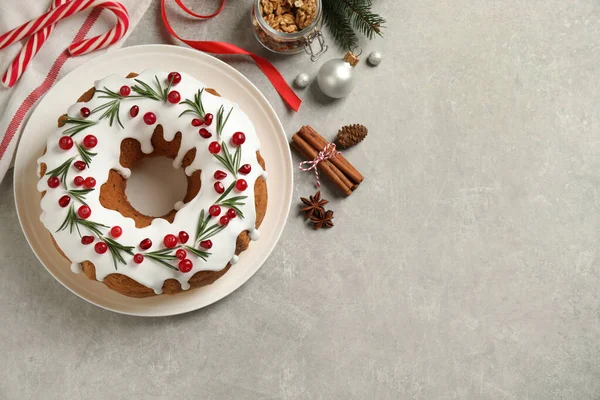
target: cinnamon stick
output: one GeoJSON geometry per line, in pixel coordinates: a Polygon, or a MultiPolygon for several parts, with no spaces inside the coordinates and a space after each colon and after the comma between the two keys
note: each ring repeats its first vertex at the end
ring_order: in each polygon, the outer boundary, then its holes
{"type": "MultiPolygon", "coordinates": [[[[320,171],[333,181],[334,184],[347,196],[352,193],[352,184],[344,174],[334,165],[326,160],[318,164],[320,171]]],[[[314,148],[296,133],[292,138],[291,146],[305,158],[311,160],[317,157],[319,151],[314,148]]]]}
{"type": "MultiPolygon", "coordinates": [[[[329,159],[335,166],[347,176],[349,180],[353,182],[357,185],[363,181],[364,177],[352,164],[348,162],[342,154],[339,154],[329,159]]],[[[311,127],[307,125],[308,126],[303,126],[297,134],[307,142],[314,148],[321,150],[330,143],[311,127]]]]}

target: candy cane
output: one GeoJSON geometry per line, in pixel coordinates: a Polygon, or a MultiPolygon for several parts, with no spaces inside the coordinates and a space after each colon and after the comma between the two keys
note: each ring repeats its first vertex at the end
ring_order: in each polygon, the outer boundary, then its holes
{"type": "MultiPolygon", "coordinates": [[[[67,3],[58,5],[41,16],[5,33],[0,36],[0,50],[14,43],[52,26],[62,19],[89,8],[98,7],[111,11],[117,18],[117,24],[112,29],[105,33],[92,38],[73,43],[66,49],[71,56],[81,55],[110,46],[122,38],[129,27],[129,17],[126,8],[118,2],[109,0],[72,0],[67,3]]],[[[14,62],[5,75],[12,75],[5,81],[3,77],[2,83],[12,87],[41,45],[36,50],[23,53],[15,67],[14,62]]],[[[33,42],[30,49],[37,48],[33,42]]]]}
{"type": "MultiPolygon", "coordinates": [[[[6,87],[12,87],[20,77],[32,59],[38,52],[54,29],[55,25],[51,25],[37,32],[29,38],[27,42],[14,59],[2,78],[1,83],[6,87]]],[[[57,7],[67,0],[54,0],[48,9],[51,10],[57,7]]]]}

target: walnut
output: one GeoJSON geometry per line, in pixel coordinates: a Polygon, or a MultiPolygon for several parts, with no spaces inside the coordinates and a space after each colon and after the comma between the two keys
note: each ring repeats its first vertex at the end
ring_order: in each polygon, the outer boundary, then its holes
{"type": "Polygon", "coordinates": [[[298,31],[306,28],[313,22],[317,15],[316,4],[316,0],[260,0],[259,9],[265,21],[274,29],[283,32],[289,33],[298,31]]]}

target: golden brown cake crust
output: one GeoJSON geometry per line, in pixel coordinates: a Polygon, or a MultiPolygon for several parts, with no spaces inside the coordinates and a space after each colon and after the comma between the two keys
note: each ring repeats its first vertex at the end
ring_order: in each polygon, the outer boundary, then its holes
{"type": "MultiPolygon", "coordinates": [[[[147,226],[156,218],[162,218],[172,223],[177,212],[173,209],[163,216],[157,217],[147,216],[137,211],[129,202],[125,193],[127,181],[115,171],[111,169],[107,182],[100,187],[100,202],[103,207],[117,211],[126,217],[132,218],[138,228],[147,226]]],[[[169,142],[164,139],[162,125],[157,125],[152,137],[153,152],[149,154],[144,154],[138,141],[134,139],[126,139],[121,142],[121,149],[120,162],[124,167],[130,167],[143,158],[163,156],[175,158],[181,142],[181,133],[177,133],[173,141],[169,142]]],[[[126,276],[115,272],[105,277],[103,283],[109,288],[127,296],[141,298],[157,295],[153,290],[126,276]]],[[[260,176],[256,181],[254,186],[256,215],[256,229],[260,226],[266,213],[268,197],[266,181],[260,176]]],[[[228,264],[220,271],[199,271],[190,278],[189,283],[191,288],[197,288],[211,284],[226,273],[232,265],[228,264]]],[[[183,201],[187,203],[195,197],[199,191],[201,186],[200,171],[196,171],[192,176],[187,177],[188,185],[183,201]]],[[[164,294],[175,294],[183,291],[179,282],[173,278],[165,281],[162,288],[164,294]]],[[[248,248],[250,240],[248,232],[244,231],[237,238],[235,254],[238,255],[248,248]]],[[[90,280],[96,280],[94,263],[85,260],[81,265],[84,273],[90,280]]],[[[182,163],[184,168],[193,162],[195,155],[195,148],[187,153],[182,163]]],[[[88,102],[94,95],[95,89],[91,88],[79,98],[77,102],[88,102]]],[[[260,165],[265,169],[265,162],[258,151],[256,155],[260,165]]],[[[66,114],[58,119],[58,127],[65,125],[66,114]]],[[[47,167],[43,162],[40,166],[40,178],[44,175],[47,167]]],[[[206,91],[215,95],[220,96],[214,89],[207,88],[206,91]]],[[[68,259],[52,238],[54,245],[63,256],[68,259]]],[[[136,77],[137,73],[130,73],[127,78],[136,77]]]]}

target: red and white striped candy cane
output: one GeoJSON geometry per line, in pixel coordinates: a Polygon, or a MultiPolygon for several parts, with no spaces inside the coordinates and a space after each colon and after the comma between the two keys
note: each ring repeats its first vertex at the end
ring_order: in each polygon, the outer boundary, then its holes
{"type": "MultiPolygon", "coordinates": [[[[45,29],[46,28],[55,24],[59,21],[83,10],[90,8],[99,7],[111,11],[117,18],[117,24],[112,29],[105,33],[92,38],[73,43],[67,49],[71,56],[76,56],[86,54],[90,52],[110,46],[122,38],[126,32],[129,26],[129,17],[126,9],[121,3],[110,0],[72,0],[55,8],[50,10],[41,16],[28,22],[1,35],[0,36],[0,50],[14,43],[45,29]]],[[[31,52],[29,56],[24,56],[28,64],[35,53],[31,52]]]]}
{"type": "MultiPolygon", "coordinates": [[[[20,77],[32,59],[38,52],[54,29],[55,25],[51,25],[39,31],[29,38],[25,45],[16,56],[2,78],[1,82],[4,87],[12,87],[20,77]]],[[[54,0],[48,9],[52,10],[68,0],[54,0]]]]}

